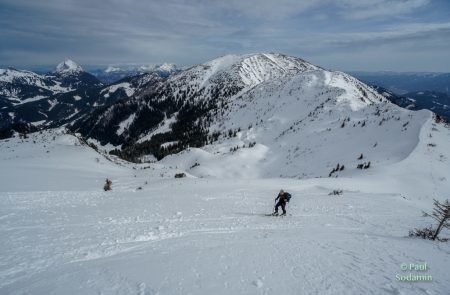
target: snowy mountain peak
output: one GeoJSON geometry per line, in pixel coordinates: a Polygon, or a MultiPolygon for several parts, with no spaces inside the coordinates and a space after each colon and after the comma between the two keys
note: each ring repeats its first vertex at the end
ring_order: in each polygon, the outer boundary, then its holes
{"type": "Polygon", "coordinates": [[[297,70],[300,68],[304,70],[314,70],[318,68],[311,64],[300,58],[286,55],[278,53],[257,53],[255,54],[233,55],[226,55],[213,60],[206,63],[205,65],[218,65],[222,68],[241,66],[245,65],[250,66],[257,68],[272,67],[277,68],[280,70],[288,71],[293,69],[297,70]]]}
{"type": "Polygon", "coordinates": [[[299,58],[281,54],[265,53],[259,53],[255,54],[235,55],[226,55],[187,70],[185,74],[189,75],[198,79],[202,79],[199,82],[200,87],[205,87],[209,84],[219,80],[230,80],[245,87],[257,85],[265,81],[278,79],[284,77],[293,75],[311,70],[317,70],[317,67],[299,58]]]}
{"type": "Polygon", "coordinates": [[[80,67],[80,66],[70,59],[66,59],[66,60],[57,65],[56,70],[57,73],[65,73],[80,72],[84,70],[80,67]]]}

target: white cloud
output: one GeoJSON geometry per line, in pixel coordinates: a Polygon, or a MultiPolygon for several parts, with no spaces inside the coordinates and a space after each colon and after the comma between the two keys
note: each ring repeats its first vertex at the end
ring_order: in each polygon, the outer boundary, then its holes
{"type": "Polygon", "coordinates": [[[433,36],[437,34],[441,38],[450,42],[450,23],[411,23],[413,24],[402,25],[391,28],[385,30],[335,34],[326,36],[326,43],[333,45],[351,46],[360,44],[371,45],[378,43],[382,45],[387,42],[401,42],[406,40],[421,39],[433,36]]]}
{"type": "Polygon", "coordinates": [[[337,5],[341,7],[339,14],[345,18],[354,19],[362,19],[382,17],[400,16],[404,14],[410,13],[420,8],[429,4],[431,0],[342,0],[337,2],[337,5]]]}

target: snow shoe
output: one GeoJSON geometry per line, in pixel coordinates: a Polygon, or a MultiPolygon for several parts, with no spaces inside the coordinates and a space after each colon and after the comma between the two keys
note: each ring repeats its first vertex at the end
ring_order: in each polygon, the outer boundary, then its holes
{"type": "Polygon", "coordinates": [[[279,216],[286,216],[286,213],[283,213],[279,216]]]}

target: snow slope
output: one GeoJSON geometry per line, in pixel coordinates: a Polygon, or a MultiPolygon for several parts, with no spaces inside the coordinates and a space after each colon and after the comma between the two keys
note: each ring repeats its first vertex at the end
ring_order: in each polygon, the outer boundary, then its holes
{"type": "MultiPolygon", "coordinates": [[[[188,178],[173,179],[178,167],[158,163],[138,165],[111,162],[79,142],[75,137],[58,131],[47,131],[24,140],[17,138],[0,141],[0,232],[0,294],[378,294],[447,294],[450,289],[448,273],[450,244],[406,238],[409,229],[428,225],[431,221],[420,212],[431,210],[432,198],[444,199],[449,191],[450,129],[427,118],[417,134],[416,144],[394,162],[386,162],[362,173],[352,173],[335,178],[295,179],[188,178]],[[424,273],[433,277],[431,282],[398,282],[396,274],[406,275],[410,272],[399,269],[402,263],[427,263],[430,269],[424,273]],[[294,195],[287,209],[290,216],[283,218],[263,216],[272,211],[273,199],[281,187],[294,195]],[[106,176],[113,181],[113,191],[106,193],[101,190],[106,176]],[[332,190],[344,190],[341,196],[328,195],[332,190]]],[[[234,164],[223,161],[223,170],[234,164]]]]}
{"type": "Polygon", "coordinates": [[[377,166],[398,161],[405,158],[416,147],[420,130],[425,122],[432,117],[429,111],[414,112],[403,109],[391,103],[372,89],[348,75],[338,72],[333,72],[317,69],[259,84],[241,95],[227,101],[222,112],[213,113],[214,120],[209,129],[211,133],[232,130],[238,131],[235,137],[222,136],[218,141],[199,150],[192,149],[164,158],[162,163],[179,166],[186,170],[195,163],[201,164],[190,172],[194,175],[205,177],[243,177],[248,178],[271,177],[293,177],[297,178],[326,177],[338,163],[346,169],[331,176],[347,176],[363,172],[356,168],[358,164],[370,161],[372,166],[377,166]],[[361,160],[357,160],[361,153],[365,157],[361,160]],[[238,151],[230,150],[235,147],[239,147],[238,151]],[[251,147],[252,142],[257,144],[251,147]]]}
{"type": "Polygon", "coordinates": [[[112,93],[116,92],[120,88],[124,90],[127,96],[129,97],[133,95],[135,91],[135,89],[131,87],[130,83],[124,82],[125,83],[114,84],[110,86],[103,89],[100,93],[101,94],[105,93],[104,96],[107,97],[112,93]]]}

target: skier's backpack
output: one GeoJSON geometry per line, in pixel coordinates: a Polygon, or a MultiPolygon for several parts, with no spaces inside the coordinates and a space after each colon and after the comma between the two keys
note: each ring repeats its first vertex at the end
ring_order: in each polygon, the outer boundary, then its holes
{"type": "Polygon", "coordinates": [[[289,202],[292,196],[290,195],[292,194],[286,193],[285,192],[285,196],[286,202],[289,202]]]}

